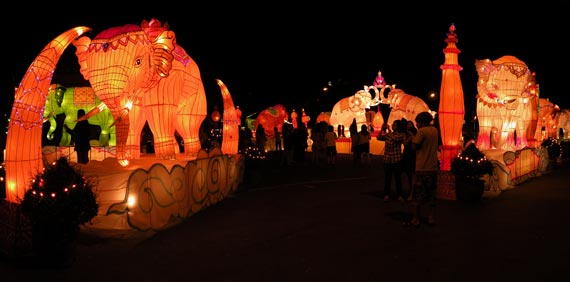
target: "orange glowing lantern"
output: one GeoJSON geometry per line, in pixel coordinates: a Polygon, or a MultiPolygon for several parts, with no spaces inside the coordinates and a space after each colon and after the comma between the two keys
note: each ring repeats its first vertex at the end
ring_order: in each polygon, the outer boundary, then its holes
{"type": "Polygon", "coordinates": [[[317,116],[316,123],[318,123],[322,121],[328,123],[326,124],[330,124],[330,116],[331,112],[322,112],[317,116]]]}
{"type": "Polygon", "coordinates": [[[533,112],[537,110],[535,102],[535,92],[532,88],[533,78],[526,64],[513,56],[505,56],[493,61],[488,59],[476,60],[476,67],[479,77],[477,84],[477,116],[479,123],[479,131],[477,139],[477,147],[481,150],[493,149],[512,150],[522,149],[527,146],[527,132],[533,123],[535,118],[533,112]],[[518,139],[515,141],[515,132],[518,139]]]}
{"type": "Polygon", "coordinates": [[[114,118],[116,131],[116,154],[119,164],[129,164],[128,160],[136,157],[131,152],[140,146],[140,142],[128,142],[129,138],[141,133],[145,118],[154,138],[154,146],[156,157],[160,159],[175,159],[179,149],[174,132],[178,133],[183,138],[185,155],[196,156],[201,148],[199,136],[199,128],[207,113],[206,97],[198,66],[177,43],[174,31],[170,30],[167,24],[163,25],[160,21],[153,19],[149,21],[143,21],[140,26],[129,24],[108,29],[100,33],[93,39],[84,36],[72,42],[75,46],[81,73],[92,85],[96,95],[107,106],[114,118]]]}
{"type": "Polygon", "coordinates": [[[236,110],[235,108],[236,113],[236,117],[238,121],[238,125],[241,125],[242,111],[241,111],[239,106],[236,106],[236,110]]]}
{"type": "Polygon", "coordinates": [[[302,122],[305,126],[305,128],[308,128],[308,123],[310,120],[310,116],[306,114],[304,107],[302,110],[302,116],[301,118],[302,122]]]}
{"type": "MultiPolygon", "coordinates": [[[[228,89],[224,83],[221,80],[217,79],[215,80],[221,89],[224,106],[224,111],[222,137],[222,145],[221,149],[223,153],[228,154],[238,154],[239,134],[239,121],[237,111],[234,106],[232,98],[228,89]]],[[[217,119],[219,120],[219,111],[217,119]]]]}
{"type": "Polygon", "coordinates": [[[298,115],[295,110],[296,109],[293,109],[291,115],[291,121],[294,128],[298,128],[298,115]]]}
{"type": "Polygon", "coordinates": [[[43,168],[41,138],[43,122],[43,110],[45,106],[52,77],[56,65],[67,46],[77,37],[91,29],[84,27],[76,27],[63,33],[47,44],[32,63],[23,77],[19,87],[15,90],[14,102],[8,126],[5,161],[6,169],[6,200],[10,202],[17,202],[23,198],[33,175],[43,168]]]}
{"type": "Polygon", "coordinates": [[[267,129],[265,133],[268,138],[274,137],[274,131],[272,130],[275,126],[276,128],[281,129],[284,123],[287,118],[287,111],[285,107],[280,104],[276,104],[276,105],[268,108],[259,113],[254,124],[258,125],[262,125],[266,129],[267,129]]]}
{"type": "Polygon", "coordinates": [[[461,138],[465,111],[464,108],[464,96],[459,71],[463,70],[458,63],[458,55],[460,51],[456,46],[457,38],[455,32],[455,26],[452,24],[449,29],[448,36],[445,41],[447,45],[443,51],[445,55],[445,59],[444,64],[440,67],[442,70],[442,81],[440,91],[440,100],[438,114],[442,143],[440,161],[441,159],[441,170],[448,171],[450,170],[452,160],[460,151],[462,147],[461,138]]]}
{"type": "Polygon", "coordinates": [[[384,119],[380,110],[379,111],[375,113],[372,122],[372,124],[375,130],[375,131],[379,131],[384,123],[384,119]]]}
{"type": "Polygon", "coordinates": [[[217,109],[217,106],[215,106],[213,112],[211,113],[211,117],[214,122],[219,122],[221,118],[221,114],[220,113],[217,109]]]}
{"type": "Polygon", "coordinates": [[[530,96],[528,98],[528,104],[530,105],[531,111],[530,115],[528,119],[528,126],[526,136],[527,142],[530,148],[535,148],[540,146],[540,142],[536,138],[535,132],[537,132],[538,114],[539,86],[536,82],[536,73],[532,72],[531,81],[529,87],[529,92],[530,96]]]}

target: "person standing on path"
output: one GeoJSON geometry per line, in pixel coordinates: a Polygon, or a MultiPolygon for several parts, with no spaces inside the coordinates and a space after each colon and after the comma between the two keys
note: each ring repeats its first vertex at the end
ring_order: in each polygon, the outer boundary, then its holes
{"type": "Polygon", "coordinates": [[[407,226],[419,227],[421,218],[421,208],[424,204],[428,206],[428,225],[435,226],[436,196],[438,181],[437,183],[439,166],[438,165],[438,147],[439,133],[436,127],[432,124],[433,118],[429,112],[422,112],[417,115],[415,119],[418,130],[412,141],[412,147],[416,153],[416,160],[415,173],[413,183],[412,208],[412,220],[403,223],[407,226]]]}
{"type": "Polygon", "coordinates": [[[353,162],[354,166],[359,166],[360,164],[360,153],[358,145],[359,145],[359,135],[357,123],[355,118],[353,118],[353,120],[349,127],[349,131],[351,140],[351,150],[353,157],[353,162]]]}
{"type": "Polygon", "coordinates": [[[382,133],[377,136],[377,140],[383,141],[385,142],[383,159],[385,176],[384,179],[384,202],[390,201],[392,178],[394,178],[396,187],[396,193],[395,198],[402,202],[404,202],[402,187],[402,145],[406,135],[403,132],[404,127],[400,124],[400,120],[395,120],[392,125],[392,130],[388,133],[382,133]]]}
{"type": "Polygon", "coordinates": [[[260,151],[264,154],[265,152],[265,148],[267,141],[267,137],[265,131],[265,129],[262,124],[259,124],[257,127],[255,134],[255,137],[256,145],[260,151]]]}
{"type": "Polygon", "coordinates": [[[403,143],[404,147],[402,155],[402,172],[405,177],[407,181],[407,185],[409,192],[407,199],[412,201],[412,192],[413,176],[415,172],[415,163],[416,159],[415,152],[412,147],[412,138],[417,134],[417,129],[414,124],[413,121],[402,118],[401,121],[401,125],[406,125],[405,132],[406,136],[403,143]]]}
{"type": "Polygon", "coordinates": [[[337,153],[336,144],[338,137],[334,131],[334,126],[330,125],[329,124],[327,132],[325,134],[326,150],[327,160],[327,164],[330,166],[335,166],[336,164],[336,157],[337,153]]]}
{"type": "Polygon", "coordinates": [[[274,129],[274,135],[275,151],[282,151],[283,149],[282,143],[281,134],[279,131],[277,126],[275,126],[274,129]]]}
{"type": "Polygon", "coordinates": [[[366,124],[362,124],[361,129],[358,134],[358,148],[362,164],[369,165],[371,164],[370,155],[370,145],[371,135],[366,124]]]}
{"type": "MultiPolygon", "coordinates": [[[[77,162],[83,164],[87,164],[89,161],[89,152],[91,148],[90,141],[90,129],[89,124],[87,119],[85,119],[76,123],[75,127],[71,130],[65,123],[64,126],[65,130],[73,137],[74,143],[74,150],[77,155],[77,162]]],[[[77,118],[78,120],[86,114],[84,109],[79,109],[77,112],[77,118]]]]}

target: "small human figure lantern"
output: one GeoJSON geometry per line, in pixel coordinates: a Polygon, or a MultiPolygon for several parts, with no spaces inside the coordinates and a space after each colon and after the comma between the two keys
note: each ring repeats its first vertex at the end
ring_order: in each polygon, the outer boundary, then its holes
{"type": "Polygon", "coordinates": [[[302,115],[301,119],[302,121],[305,126],[305,128],[308,128],[308,123],[310,120],[310,116],[307,115],[303,107],[302,111],[302,115]]]}
{"type": "Polygon", "coordinates": [[[293,127],[294,128],[298,128],[298,122],[297,117],[298,119],[298,115],[295,110],[296,109],[293,109],[291,115],[291,120],[293,127]]]}

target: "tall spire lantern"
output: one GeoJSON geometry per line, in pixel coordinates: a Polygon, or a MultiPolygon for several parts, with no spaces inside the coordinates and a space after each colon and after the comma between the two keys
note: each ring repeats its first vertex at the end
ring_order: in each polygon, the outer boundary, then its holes
{"type": "Polygon", "coordinates": [[[441,164],[441,170],[446,171],[450,170],[452,159],[461,151],[462,145],[462,128],[464,120],[465,111],[464,106],[464,95],[459,72],[463,69],[458,63],[458,55],[461,51],[455,46],[458,41],[455,31],[455,27],[453,23],[449,28],[449,32],[445,41],[447,45],[443,52],[445,55],[445,62],[440,67],[442,71],[442,81],[440,91],[440,97],[438,113],[440,132],[442,138],[442,142],[440,158],[441,164]]]}

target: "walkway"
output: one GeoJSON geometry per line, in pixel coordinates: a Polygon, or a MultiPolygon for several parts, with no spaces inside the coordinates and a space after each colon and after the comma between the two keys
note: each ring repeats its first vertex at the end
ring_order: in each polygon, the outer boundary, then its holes
{"type": "Polygon", "coordinates": [[[257,173],[259,178],[234,196],[193,216],[187,221],[146,239],[105,239],[83,234],[78,245],[77,259],[71,268],[57,270],[32,267],[24,262],[0,260],[1,281],[108,281],[350,281],[561,281],[567,281],[569,276],[570,230],[567,217],[570,213],[569,165],[561,166],[551,173],[533,179],[494,198],[474,204],[445,200],[439,202],[437,227],[406,228],[401,226],[402,219],[409,216],[409,206],[395,201],[384,203],[379,192],[383,175],[379,159],[374,159],[371,167],[353,168],[350,156],[342,156],[335,168],[310,166],[282,167],[271,161],[257,173]]]}

